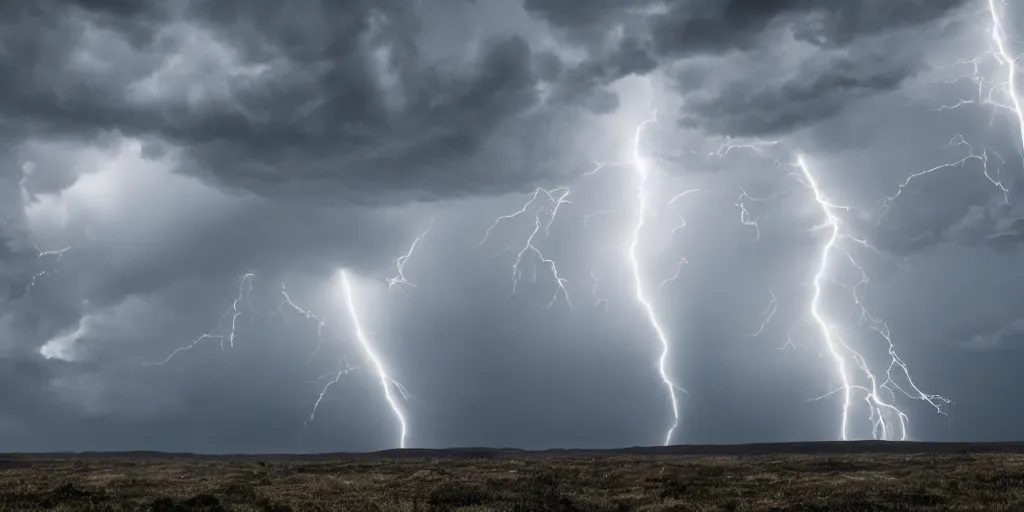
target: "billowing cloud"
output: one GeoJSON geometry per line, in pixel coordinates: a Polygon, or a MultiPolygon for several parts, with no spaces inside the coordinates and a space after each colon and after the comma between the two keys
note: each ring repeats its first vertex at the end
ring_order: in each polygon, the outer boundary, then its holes
{"type": "MultiPolygon", "coordinates": [[[[353,304],[388,373],[404,385],[411,446],[489,445],[610,447],[661,442],[671,411],[654,365],[660,348],[638,303],[626,252],[638,218],[637,169],[627,164],[641,122],[640,150],[650,164],[638,250],[642,276],[672,345],[665,367],[685,390],[676,442],[707,443],[835,438],[838,404],[819,397],[836,381],[819,334],[808,327],[809,284],[826,234],[822,208],[792,170],[796,152],[811,160],[823,193],[838,205],[844,229],[877,249],[848,244],[869,277],[857,297],[890,326],[893,339],[921,387],[956,399],[955,422],[912,409],[915,439],[991,439],[1010,436],[1024,414],[1019,406],[987,407],[994,390],[1019,383],[1010,358],[995,355],[1018,346],[1022,283],[1019,129],[1002,108],[957,100],[976,99],[979,83],[968,60],[988,49],[987,14],[960,0],[761,1],[347,0],[328,2],[212,0],[113,2],[42,0],[0,6],[0,383],[0,450],[151,449],[198,451],[361,450],[394,447],[397,426],[339,291],[339,269],[346,268],[358,284],[353,304]],[[556,207],[541,196],[534,209],[502,222],[476,247],[495,219],[519,211],[536,186],[568,190],[552,225],[543,223],[556,207]],[[387,279],[426,227],[402,271],[410,283],[389,292],[387,279]],[[526,251],[513,293],[512,264],[527,242],[545,256],[526,251]],[[903,183],[907,176],[966,157],[966,162],[903,183]],[[554,267],[568,290],[552,305],[554,267]],[[326,384],[334,378],[314,419],[309,415],[326,384]]],[[[871,358],[886,357],[885,342],[863,326],[847,292],[863,276],[837,256],[826,305],[847,340],[871,358]]],[[[984,87],[1005,80],[1005,68],[983,54],[984,87]]]]}
{"type": "Polygon", "coordinates": [[[819,2],[811,0],[728,0],[724,1],[696,0],[672,4],[666,11],[651,18],[652,34],[659,54],[681,57],[707,53],[722,54],[733,51],[749,51],[761,44],[767,43],[773,32],[790,32],[796,39],[822,46],[845,46],[860,38],[911,27],[943,18],[952,11],[965,4],[965,0],[890,2],[883,0],[857,0],[846,2],[819,2]]]}
{"type": "Polygon", "coordinates": [[[741,81],[729,81],[711,92],[696,92],[687,94],[681,112],[682,124],[716,134],[740,137],[775,137],[791,133],[832,117],[861,99],[897,88],[915,72],[920,60],[919,55],[907,55],[896,59],[889,50],[879,47],[868,50],[857,49],[841,53],[821,52],[799,63],[796,68],[779,76],[755,83],[746,78],[741,81]]]}
{"type": "Polygon", "coordinates": [[[312,5],[234,2],[191,2],[172,7],[150,2],[126,9],[51,1],[30,9],[22,5],[5,7],[2,47],[7,54],[0,77],[8,96],[0,106],[7,124],[22,126],[21,132],[79,136],[114,131],[131,137],[169,142],[182,150],[178,171],[198,176],[222,186],[265,194],[340,195],[351,201],[364,199],[369,191],[389,190],[389,194],[372,200],[453,197],[470,193],[520,190],[560,170],[551,164],[549,113],[536,112],[540,99],[531,48],[520,35],[498,35],[484,40],[464,59],[445,61],[427,60],[416,49],[422,32],[415,2],[347,2],[312,5]],[[516,139],[519,159],[510,163],[496,141],[516,139]]]}
{"type": "Polygon", "coordinates": [[[696,60],[679,65],[675,72],[678,90],[685,98],[679,113],[684,125],[723,135],[762,137],[784,135],[828,119],[868,97],[894,91],[924,68],[922,47],[916,42],[933,36],[927,30],[907,31],[911,27],[933,28],[937,22],[946,20],[964,4],[963,0],[900,3],[867,1],[837,2],[825,5],[801,0],[763,1],[685,2],[651,18],[652,36],[658,56],[696,60]]]}

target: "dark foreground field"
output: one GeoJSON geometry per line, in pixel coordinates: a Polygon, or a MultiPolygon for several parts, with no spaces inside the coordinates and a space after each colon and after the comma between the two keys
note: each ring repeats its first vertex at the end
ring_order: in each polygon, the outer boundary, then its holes
{"type": "Polygon", "coordinates": [[[703,447],[644,448],[602,452],[530,452],[477,449],[437,451],[396,451],[357,455],[207,457],[151,453],[0,455],[0,510],[268,510],[438,511],[443,510],[577,511],[648,510],[795,510],[799,511],[1024,510],[1024,445],[947,445],[887,443],[810,443],[806,444],[703,447]]]}

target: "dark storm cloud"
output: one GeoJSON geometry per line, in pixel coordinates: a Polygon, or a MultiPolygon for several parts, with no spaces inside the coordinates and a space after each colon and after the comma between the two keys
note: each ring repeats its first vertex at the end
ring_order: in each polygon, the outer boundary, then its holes
{"type": "MultiPolygon", "coordinates": [[[[680,112],[684,126],[697,127],[709,133],[734,136],[774,136],[787,134],[831,118],[862,99],[894,90],[923,68],[918,41],[907,41],[903,30],[941,20],[965,3],[961,0],[894,2],[872,0],[822,3],[804,0],[775,0],[767,1],[689,2],[675,5],[667,12],[651,17],[651,32],[656,52],[662,59],[715,56],[735,57],[739,51],[749,54],[748,60],[732,61],[729,66],[758,66],[756,71],[708,85],[707,66],[682,66],[677,73],[677,90],[686,98],[680,112]],[[812,45],[808,56],[791,68],[775,49],[787,42],[786,30],[800,43],[812,45]]],[[[916,32],[912,38],[920,39],[922,35],[916,32]]]]}
{"type": "Polygon", "coordinates": [[[642,18],[643,10],[660,5],[658,0],[597,0],[574,2],[564,2],[556,0],[523,0],[523,7],[533,17],[544,20],[577,40],[593,42],[604,37],[609,29],[631,18],[642,18]]]}
{"type": "Polygon", "coordinates": [[[693,93],[688,95],[681,110],[681,123],[685,126],[700,128],[711,134],[745,137],[768,137],[784,135],[835,116],[857,100],[897,88],[917,71],[921,62],[919,54],[895,53],[888,49],[876,48],[869,50],[859,50],[836,56],[828,53],[822,53],[802,63],[796,70],[781,81],[774,80],[751,82],[749,77],[729,83],[707,94],[693,93]]]}
{"type": "Polygon", "coordinates": [[[1021,198],[1016,194],[1010,197],[1014,200],[1008,204],[1003,197],[994,198],[982,204],[971,204],[978,202],[977,197],[985,194],[976,184],[965,183],[961,194],[953,195],[943,208],[934,208],[915,215],[907,209],[922,206],[920,201],[911,202],[908,206],[896,208],[882,217],[879,231],[880,239],[886,249],[898,254],[912,254],[943,244],[956,244],[968,246],[986,246],[998,251],[1017,251],[1024,242],[1024,220],[1020,211],[1021,198]]]}
{"type": "Polygon", "coordinates": [[[619,107],[619,97],[606,88],[611,84],[625,77],[633,75],[644,75],[654,70],[659,65],[639,40],[632,38],[627,38],[622,40],[618,47],[604,55],[591,55],[591,58],[568,69],[545,63],[555,85],[550,97],[551,102],[581,105],[597,113],[610,113],[619,107]]]}
{"type": "MultiPolygon", "coordinates": [[[[948,395],[970,412],[953,412],[954,423],[907,399],[915,439],[990,439],[1015,436],[1022,407],[990,407],[989,396],[1020,384],[1015,359],[997,351],[1020,347],[1020,207],[1006,207],[975,166],[918,180],[880,221],[873,207],[909,173],[963,157],[962,149],[933,150],[960,131],[973,143],[992,121],[981,109],[924,113],[950,100],[910,102],[928,88],[906,78],[922,71],[920,48],[932,62],[952,62],[985,25],[971,17],[942,45],[936,28],[953,2],[502,1],[494,0],[59,2],[3,3],[0,19],[0,85],[11,91],[0,102],[0,214],[13,217],[6,251],[0,247],[0,293],[0,389],[0,450],[145,449],[238,452],[321,451],[394,448],[397,426],[353,330],[337,283],[340,266],[359,280],[355,306],[389,373],[408,389],[409,446],[607,447],[661,443],[672,412],[655,366],[660,351],[625,263],[626,238],[636,225],[636,175],[625,166],[573,181],[592,161],[623,158],[636,127],[656,106],[660,119],[644,130],[642,148],[652,166],[651,213],[639,241],[643,278],[671,342],[667,371],[685,390],[675,443],[834,439],[841,410],[833,399],[804,403],[829,391],[836,379],[822,339],[808,322],[811,281],[826,235],[822,210],[784,165],[799,150],[807,155],[828,197],[844,205],[843,227],[882,251],[854,251],[872,280],[859,289],[872,312],[889,319],[898,349],[924,390],[948,395]],[[532,212],[502,223],[483,247],[474,248],[494,218],[519,210],[527,197],[471,197],[514,192],[552,181],[573,189],[556,222],[531,239],[566,279],[573,310],[560,299],[547,308],[556,284],[528,259],[514,295],[508,269],[535,226],[532,212]],[[161,366],[147,366],[214,328],[239,295],[240,277],[253,271],[253,295],[243,298],[234,347],[210,339],[161,366]],[[386,288],[396,260],[430,221],[432,228],[409,261],[407,295],[386,288]],[[360,368],[331,387],[314,421],[304,425],[323,385],[334,376],[342,356],[360,368]],[[746,148],[721,149],[718,134],[778,134],[779,143],[734,139],[746,148]],[[295,303],[327,323],[318,339],[318,320],[280,306],[282,282],[295,303]],[[37,260],[32,242],[47,250],[74,246],[60,262],[37,260]],[[27,279],[38,270],[58,270],[25,294],[27,279]],[[767,303],[773,295],[779,309],[757,337],[767,303]],[[668,204],[674,194],[693,187],[705,191],[668,204]],[[760,228],[739,223],[743,203],[760,228]],[[411,198],[443,199],[431,204],[397,204],[411,198]]],[[[885,342],[858,320],[849,291],[829,284],[828,308],[840,329],[884,372],[885,342]]],[[[840,256],[834,263],[836,282],[852,286],[859,276],[840,256]]],[[[857,436],[870,435],[871,422],[857,410],[857,436]]]]}
{"type": "Polygon", "coordinates": [[[766,33],[774,29],[791,28],[798,39],[824,46],[846,45],[861,37],[918,25],[943,17],[966,2],[966,0],[919,0],[896,2],[885,0],[860,0],[825,2],[813,0],[696,0],[676,3],[665,13],[654,15],[650,20],[652,36],[659,54],[664,56],[683,57],[706,53],[724,53],[735,50],[748,51],[764,41],[766,33]]]}
{"type": "Polygon", "coordinates": [[[595,113],[607,113],[619,108],[619,96],[609,90],[608,86],[625,77],[636,75],[643,76],[655,70],[659,64],[653,53],[643,20],[645,10],[657,6],[659,2],[651,0],[564,2],[545,0],[524,0],[523,7],[531,17],[545,22],[554,29],[556,35],[564,38],[572,45],[584,49],[588,54],[586,59],[571,66],[559,65],[559,74],[548,73],[549,81],[554,82],[550,102],[582,106],[595,113]],[[621,31],[620,37],[609,37],[621,31]]]}
{"type": "MultiPolygon", "coordinates": [[[[375,2],[357,1],[318,3],[191,2],[186,4],[62,2],[50,1],[37,4],[4,4],[0,83],[7,92],[0,102],[0,115],[8,125],[25,126],[21,133],[86,135],[109,129],[135,137],[156,137],[184,148],[181,170],[231,188],[245,188],[265,195],[299,191],[308,195],[342,193],[376,203],[392,200],[387,196],[365,197],[367,191],[385,189],[404,197],[434,198],[483,191],[519,190],[542,179],[551,166],[531,165],[518,168],[516,173],[480,172],[481,163],[494,154],[494,139],[515,136],[533,165],[551,158],[546,144],[548,116],[530,111],[539,101],[531,48],[519,35],[505,35],[486,40],[472,61],[440,64],[421,60],[415,42],[420,29],[414,1],[375,2]]],[[[608,73],[604,68],[587,74],[608,73]]]]}

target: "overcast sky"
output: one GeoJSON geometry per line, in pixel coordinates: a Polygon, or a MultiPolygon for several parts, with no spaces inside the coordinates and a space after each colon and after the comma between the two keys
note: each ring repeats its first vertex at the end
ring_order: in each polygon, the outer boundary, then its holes
{"type": "MultiPolygon", "coordinates": [[[[659,327],[670,347],[662,368],[675,388],[680,420],[671,443],[725,443],[902,437],[901,410],[909,440],[1014,440],[1024,416],[1022,367],[1024,198],[1014,185],[1024,173],[1021,132],[986,0],[598,0],[84,1],[4,2],[0,14],[0,451],[141,449],[204,452],[365,451],[399,446],[400,424],[350,313],[340,270],[350,277],[353,310],[385,373],[389,393],[408,426],[406,446],[605,447],[661,444],[673,422],[672,397],[659,372],[659,327]],[[633,262],[657,326],[638,299],[633,262]],[[844,423],[844,374],[850,399],[844,423]]],[[[1024,12],[995,1],[1007,42],[1024,12]]]]}

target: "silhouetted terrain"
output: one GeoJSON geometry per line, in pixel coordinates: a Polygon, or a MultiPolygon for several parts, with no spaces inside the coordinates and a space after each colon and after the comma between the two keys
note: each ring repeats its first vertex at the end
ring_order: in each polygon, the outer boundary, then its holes
{"type": "Polygon", "coordinates": [[[430,511],[453,510],[561,511],[674,510],[796,510],[801,511],[1024,510],[1024,443],[980,444],[849,442],[703,446],[641,447],[617,450],[552,450],[533,452],[509,449],[392,450],[363,454],[209,456],[147,452],[0,455],[0,510],[264,510],[271,511],[302,510],[430,511]]]}

